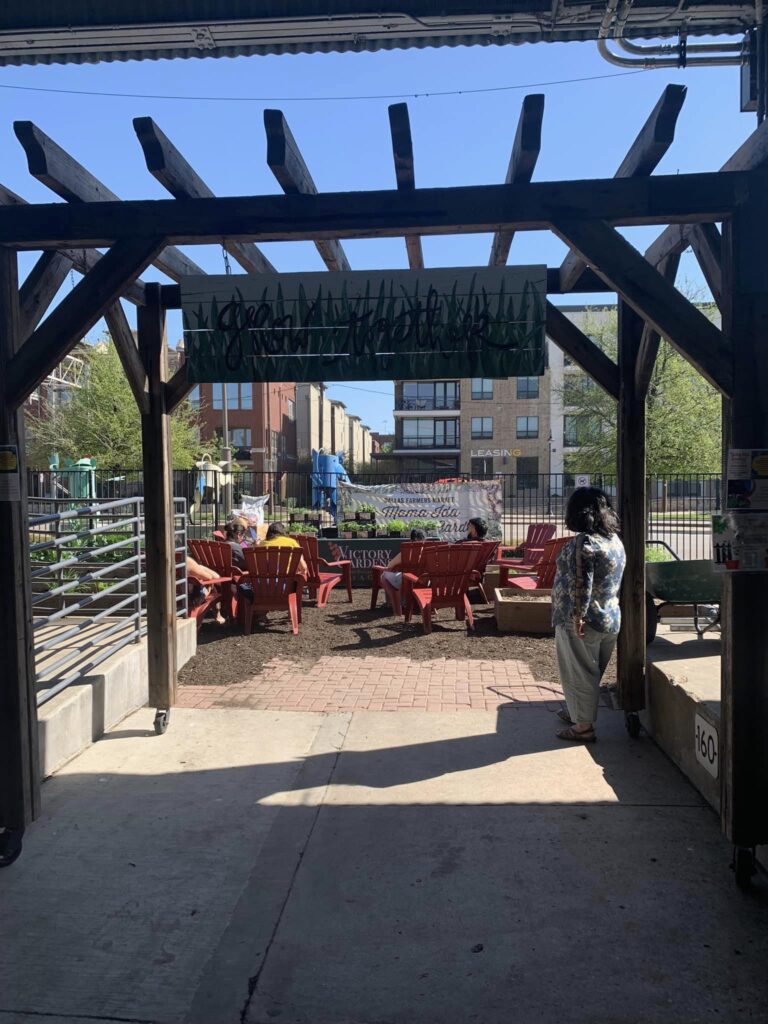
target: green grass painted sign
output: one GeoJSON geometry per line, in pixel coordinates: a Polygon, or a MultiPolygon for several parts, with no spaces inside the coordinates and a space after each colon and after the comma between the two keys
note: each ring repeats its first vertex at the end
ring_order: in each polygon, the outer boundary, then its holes
{"type": "Polygon", "coordinates": [[[545,372],[545,341],[546,267],[450,268],[414,271],[205,276],[182,278],[181,291],[188,373],[190,382],[287,381],[417,378],[534,376],[545,372]]]}

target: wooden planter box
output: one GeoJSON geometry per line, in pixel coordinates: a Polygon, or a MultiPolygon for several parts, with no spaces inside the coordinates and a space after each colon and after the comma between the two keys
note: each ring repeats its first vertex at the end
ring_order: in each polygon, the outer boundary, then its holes
{"type": "Polygon", "coordinates": [[[494,589],[494,596],[496,624],[500,632],[512,632],[533,633],[543,635],[553,635],[554,629],[551,624],[551,590],[541,590],[533,592],[526,592],[507,587],[494,589]]]}

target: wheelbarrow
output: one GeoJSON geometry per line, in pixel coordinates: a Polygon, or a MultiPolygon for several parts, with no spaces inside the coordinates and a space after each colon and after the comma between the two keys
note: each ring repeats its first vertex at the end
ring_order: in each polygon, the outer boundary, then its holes
{"type": "Polygon", "coordinates": [[[675,605],[693,606],[694,629],[699,638],[719,623],[722,591],[722,575],[716,572],[711,560],[677,560],[668,562],[646,562],[646,642],[650,643],[655,639],[658,623],[663,617],[665,609],[675,605]]]}

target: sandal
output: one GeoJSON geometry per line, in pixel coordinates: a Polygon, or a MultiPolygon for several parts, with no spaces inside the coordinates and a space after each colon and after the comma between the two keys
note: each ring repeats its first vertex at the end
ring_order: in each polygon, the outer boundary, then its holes
{"type": "Polygon", "coordinates": [[[557,737],[563,740],[577,742],[588,743],[592,743],[596,741],[596,737],[593,728],[582,730],[577,730],[572,727],[569,727],[556,733],[557,737]]]}
{"type": "Polygon", "coordinates": [[[557,711],[557,716],[560,720],[569,725],[573,725],[573,722],[568,713],[567,708],[564,708],[557,711]]]}

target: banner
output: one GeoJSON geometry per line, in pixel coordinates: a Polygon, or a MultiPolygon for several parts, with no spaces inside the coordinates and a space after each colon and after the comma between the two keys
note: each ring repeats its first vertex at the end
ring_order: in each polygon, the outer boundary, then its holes
{"type": "Polygon", "coordinates": [[[188,378],[190,382],[382,380],[485,376],[490,378],[543,375],[545,365],[546,266],[523,267],[453,268],[379,272],[326,272],[287,274],[185,276],[180,282],[188,378]]]}
{"type": "Polygon", "coordinates": [[[438,531],[442,538],[449,541],[457,541],[466,538],[468,519],[482,517],[488,524],[488,539],[501,539],[501,523],[503,506],[501,480],[486,480],[446,483],[412,483],[366,486],[338,482],[339,519],[350,518],[363,504],[375,507],[377,523],[399,519],[407,524],[414,520],[438,522],[438,531]]]}

